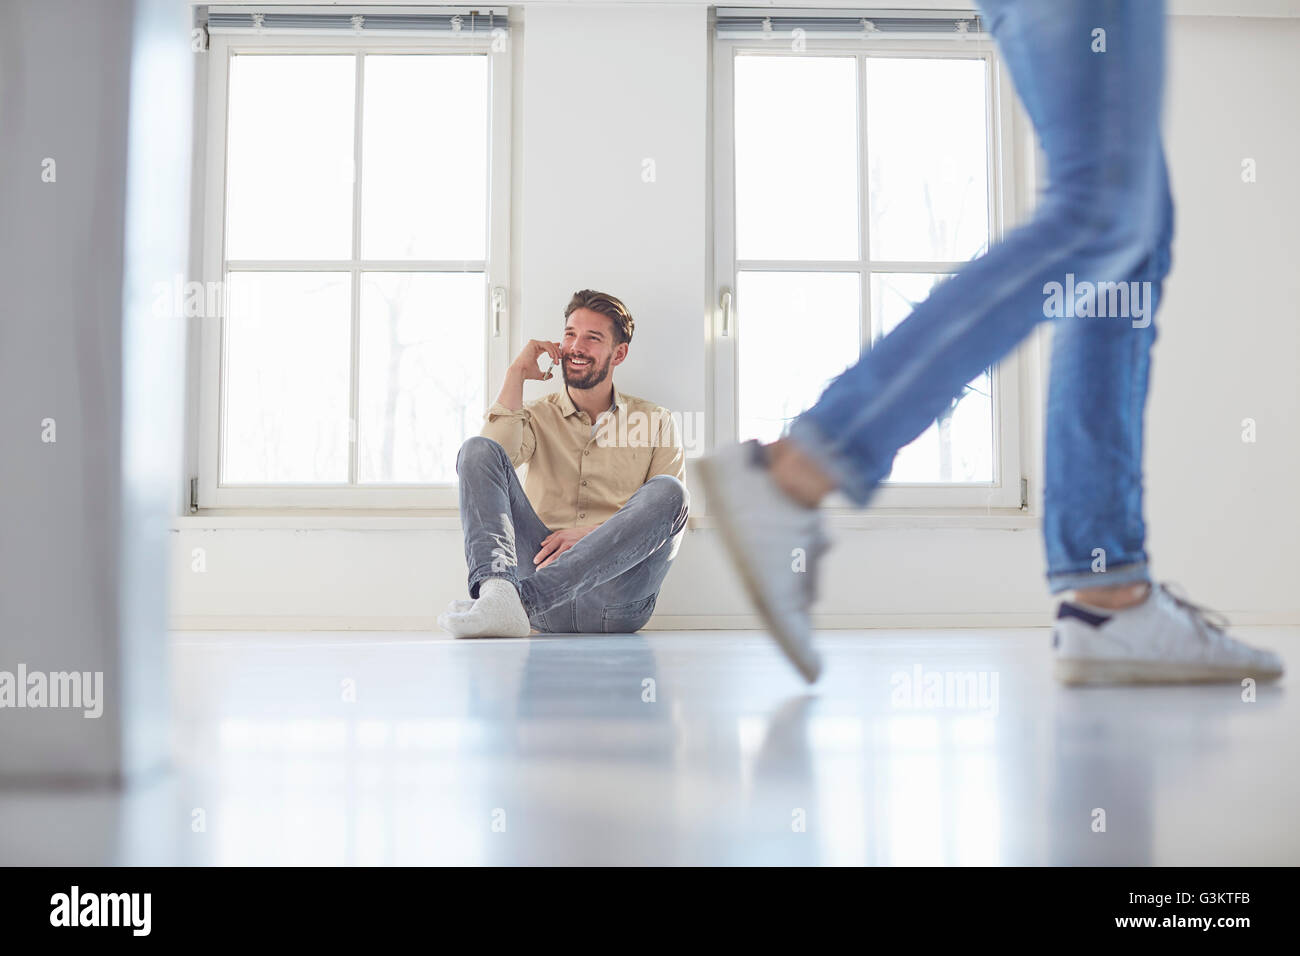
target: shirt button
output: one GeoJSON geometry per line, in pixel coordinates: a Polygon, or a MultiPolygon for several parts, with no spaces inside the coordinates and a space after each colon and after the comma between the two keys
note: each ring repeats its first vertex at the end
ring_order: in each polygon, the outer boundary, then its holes
{"type": "Polygon", "coordinates": [[[585,486],[588,484],[587,480],[584,480],[580,483],[584,486],[585,486]]]}
{"type": "Polygon", "coordinates": [[[588,450],[584,450],[584,455],[589,455],[590,453],[590,451],[588,450]]]}
{"type": "Polygon", "coordinates": [[[585,518],[585,513],[580,513],[579,516],[581,518],[585,518]]]}

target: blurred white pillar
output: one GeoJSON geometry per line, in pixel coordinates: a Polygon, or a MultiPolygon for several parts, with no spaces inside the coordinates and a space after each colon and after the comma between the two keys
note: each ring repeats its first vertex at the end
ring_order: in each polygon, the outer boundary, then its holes
{"type": "Polygon", "coordinates": [[[103,716],[87,719],[81,709],[0,707],[0,783],[117,783],[166,765],[169,741],[166,636],[168,518],[180,504],[185,330],[180,319],[151,314],[154,286],[186,273],[193,60],[185,0],[11,0],[0,6],[0,487],[0,672],[102,672],[103,716]]]}

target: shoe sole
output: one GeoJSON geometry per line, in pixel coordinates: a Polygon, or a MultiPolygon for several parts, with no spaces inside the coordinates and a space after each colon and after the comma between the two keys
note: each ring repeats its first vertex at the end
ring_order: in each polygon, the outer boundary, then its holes
{"type": "Polygon", "coordinates": [[[1058,682],[1068,685],[1207,683],[1212,682],[1235,682],[1248,678],[1260,681],[1271,681],[1281,676],[1282,670],[1272,671],[1249,670],[1240,666],[1213,666],[1195,662],[1065,659],[1054,660],[1054,676],[1058,682]]]}
{"type": "Polygon", "coordinates": [[[697,462],[709,507],[717,509],[720,519],[718,523],[726,549],[738,571],[742,582],[751,601],[758,609],[769,631],[784,654],[809,684],[815,683],[821,672],[820,659],[806,665],[799,657],[796,650],[800,645],[798,638],[781,625],[777,616],[769,605],[752,571],[742,544],[734,535],[731,523],[732,516],[715,479],[712,463],[704,458],[697,462]]]}

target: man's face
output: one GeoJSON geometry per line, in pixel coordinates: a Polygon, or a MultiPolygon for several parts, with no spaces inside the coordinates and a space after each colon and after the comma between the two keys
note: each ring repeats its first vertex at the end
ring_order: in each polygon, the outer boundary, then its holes
{"type": "Polygon", "coordinates": [[[574,388],[589,389],[598,386],[607,379],[613,366],[620,365],[627,353],[627,343],[615,344],[613,319],[585,308],[578,308],[568,317],[561,344],[563,359],[562,371],[566,385],[574,388]]]}

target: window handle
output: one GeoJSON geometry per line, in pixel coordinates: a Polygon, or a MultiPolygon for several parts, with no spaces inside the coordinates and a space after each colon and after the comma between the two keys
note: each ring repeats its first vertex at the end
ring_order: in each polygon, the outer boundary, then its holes
{"type": "Polygon", "coordinates": [[[724,289],[721,294],[720,303],[722,315],[721,334],[722,338],[731,336],[732,311],[733,295],[729,289],[724,289]]]}
{"type": "Polygon", "coordinates": [[[502,287],[495,287],[492,292],[492,325],[493,329],[492,333],[493,337],[500,337],[502,329],[502,316],[505,310],[506,304],[506,290],[502,287]]]}

